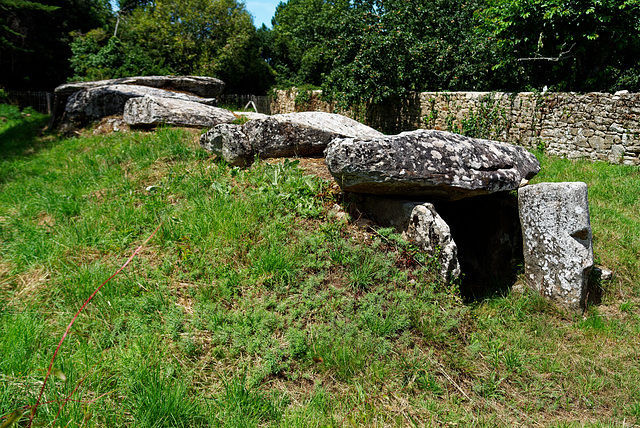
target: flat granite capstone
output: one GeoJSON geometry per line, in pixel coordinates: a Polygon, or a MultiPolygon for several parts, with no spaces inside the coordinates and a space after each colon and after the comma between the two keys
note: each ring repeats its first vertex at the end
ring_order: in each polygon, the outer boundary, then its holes
{"type": "Polygon", "coordinates": [[[169,98],[182,100],[211,105],[217,103],[216,99],[198,97],[198,96],[186,94],[145,86],[122,84],[115,85],[100,86],[76,92],[68,98],[65,108],[65,115],[67,120],[80,122],[93,120],[116,114],[122,114],[126,103],[129,99],[138,97],[151,96],[162,98],[169,98]]]}
{"type": "Polygon", "coordinates": [[[148,95],[129,99],[124,106],[123,119],[131,126],[138,126],[167,124],[180,126],[201,127],[211,127],[223,123],[229,123],[235,120],[236,116],[228,110],[196,102],[172,98],[163,98],[148,95]]]}
{"type": "Polygon", "coordinates": [[[250,120],[242,125],[219,125],[202,135],[201,140],[202,147],[223,157],[230,164],[240,166],[250,164],[256,156],[263,158],[298,156],[316,156],[321,155],[330,141],[337,137],[358,136],[370,138],[384,135],[374,129],[347,117],[338,114],[321,112],[300,112],[260,117],[250,120]]]}
{"type": "Polygon", "coordinates": [[[446,200],[454,200],[497,192],[514,190],[539,172],[540,165],[535,156],[522,147],[488,140],[471,138],[443,131],[418,130],[395,135],[368,139],[358,138],[335,138],[328,146],[325,152],[329,170],[343,190],[362,193],[438,198],[446,200]]]}

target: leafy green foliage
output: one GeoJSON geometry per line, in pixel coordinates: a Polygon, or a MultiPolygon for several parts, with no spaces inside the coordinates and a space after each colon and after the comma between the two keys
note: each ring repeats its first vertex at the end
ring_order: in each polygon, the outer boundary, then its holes
{"type": "Polygon", "coordinates": [[[636,83],[637,67],[634,59],[640,51],[640,3],[636,0],[589,0],[585,1],[565,0],[544,1],[524,0],[509,1],[491,0],[485,14],[485,32],[488,36],[497,38],[503,53],[502,60],[495,67],[508,66],[518,77],[507,83],[510,89],[518,89],[527,85],[538,89],[546,85],[555,89],[579,91],[621,89],[637,90],[637,86],[620,86],[636,83]]]}
{"type": "Polygon", "coordinates": [[[321,85],[323,81],[323,76],[331,71],[332,61],[331,53],[327,46],[329,42],[339,35],[340,28],[338,24],[348,9],[349,3],[344,0],[290,0],[277,6],[273,21],[273,30],[262,29],[264,46],[262,54],[277,73],[277,84],[285,86],[309,84],[317,86],[321,85]]]}
{"type": "Polygon", "coordinates": [[[260,56],[256,33],[251,17],[242,3],[232,0],[159,0],[150,4],[135,8],[122,24],[119,35],[127,49],[132,48],[140,57],[136,64],[131,64],[125,69],[130,74],[147,74],[152,71],[143,66],[148,62],[157,70],[165,70],[177,75],[200,75],[220,77],[228,86],[228,91],[236,93],[264,93],[272,83],[270,69],[260,56]],[[141,53],[148,53],[150,62],[143,58],[141,53]]]}
{"type": "MultiPolygon", "coordinates": [[[[446,118],[447,126],[447,131],[457,133],[474,138],[479,138],[495,140],[502,140],[507,131],[509,125],[504,108],[500,108],[498,100],[493,92],[484,96],[480,99],[477,110],[471,110],[467,116],[462,119],[459,126],[454,125],[455,118],[451,114],[446,118]]],[[[428,127],[429,116],[426,116],[425,121],[428,127]]]]}
{"type": "Polygon", "coordinates": [[[108,0],[90,0],[79,2],[68,0],[46,0],[39,2],[3,0],[0,4],[0,25],[11,29],[10,33],[0,30],[0,67],[3,71],[0,83],[9,88],[44,89],[49,90],[65,81],[71,73],[68,61],[71,54],[69,47],[72,32],[77,31],[85,32],[93,28],[103,27],[111,17],[111,8],[108,0]]]}
{"type": "Polygon", "coordinates": [[[139,75],[159,75],[170,74],[168,69],[163,69],[161,64],[157,64],[149,53],[139,46],[129,43],[123,43],[117,36],[109,37],[103,29],[96,29],[89,31],[86,35],[75,34],[71,47],[73,55],[70,60],[71,65],[75,74],[73,80],[98,80],[139,75]]]}
{"type": "Polygon", "coordinates": [[[530,0],[507,1],[503,0],[445,1],[408,0],[363,0],[352,2],[309,0],[291,0],[278,6],[272,32],[264,31],[265,48],[263,54],[278,73],[278,84],[299,86],[305,83],[323,86],[323,96],[338,101],[340,107],[370,117],[381,104],[396,109],[407,109],[398,101],[407,98],[412,91],[472,90],[506,90],[541,89],[545,86],[568,91],[638,89],[640,71],[634,61],[640,48],[640,3],[636,0],[589,1],[557,0],[546,2],[530,0]]]}
{"type": "Polygon", "coordinates": [[[20,50],[21,48],[11,39],[17,36],[18,38],[23,35],[11,27],[16,26],[12,19],[11,13],[21,9],[25,10],[51,12],[57,9],[59,7],[46,5],[38,2],[26,0],[0,0],[0,10],[3,11],[4,18],[2,22],[0,22],[0,51],[15,50],[20,50]]]}
{"type": "Polygon", "coordinates": [[[323,85],[326,95],[337,100],[342,107],[362,105],[376,105],[405,98],[413,91],[456,89],[481,90],[493,86],[495,77],[487,65],[492,61],[495,49],[491,39],[480,37],[475,30],[480,22],[475,12],[482,5],[482,1],[427,1],[366,0],[354,3],[339,21],[339,34],[330,45],[330,55],[333,59],[332,67],[323,85]]]}

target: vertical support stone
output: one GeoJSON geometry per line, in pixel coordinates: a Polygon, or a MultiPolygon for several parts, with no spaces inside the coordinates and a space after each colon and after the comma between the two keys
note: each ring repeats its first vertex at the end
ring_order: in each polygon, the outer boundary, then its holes
{"type": "Polygon", "coordinates": [[[457,246],[451,235],[450,227],[442,218],[431,203],[389,198],[376,195],[358,194],[352,194],[357,209],[365,213],[380,225],[391,227],[402,233],[410,241],[427,254],[437,257],[440,268],[440,274],[446,283],[460,276],[461,272],[457,254],[458,250],[457,246]]]}
{"type": "Polygon", "coordinates": [[[518,192],[518,202],[523,238],[525,273],[528,284],[542,294],[569,310],[578,311],[584,308],[590,271],[593,266],[592,232],[590,223],[586,183],[580,182],[567,182],[563,183],[543,183],[520,188],[518,192]]]}

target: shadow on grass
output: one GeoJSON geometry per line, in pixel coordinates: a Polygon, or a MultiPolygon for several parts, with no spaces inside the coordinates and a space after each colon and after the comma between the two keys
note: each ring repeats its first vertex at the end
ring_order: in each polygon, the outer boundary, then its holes
{"type": "Polygon", "coordinates": [[[50,145],[52,141],[47,141],[40,138],[43,130],[48,121],[48,116],[44,115],[27,116],[17,121],[5,128],[0,127],[0,159],[7,160],[17,157],[29,156],[50,145]]]}

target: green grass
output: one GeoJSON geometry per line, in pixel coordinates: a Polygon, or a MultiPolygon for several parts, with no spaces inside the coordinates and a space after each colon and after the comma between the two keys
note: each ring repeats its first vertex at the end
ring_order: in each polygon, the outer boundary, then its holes
{"type": "Polygon", "coordinates": [[[605,285],[605,301],[580,318],[563,313],[532,292],[513,293],[468,305],[463,304],[455,286],[444,286],[424,258],[387,229],[372,233],[329,218],[328,209],[341,200],[325,181],[305,175],[295,161],[259,162],[246,169],[227,167],[199,148],[194,133],[176,129],[71,138],[38,135],[46,117],[35,121],[15,110],[0,126],[0,135],[14,135],[4,140],[0,189],[0,416],[35,404],[48,363],[68,322],[91,292],[125,262],[134,249],[162,222],[160,230],[125,271],[108,283],[80,316],[55,362],[67,379],[50,378],[36,421],[48,426],[302,427],[349,426],[618,426],[640,422],[640,324],[638,290],[638,212],[634,202],[638,169],[544,158],[543,181],[584,180],[589,183],[596,256],[601,264],[616,271],[615,280],[605,285]]]}

